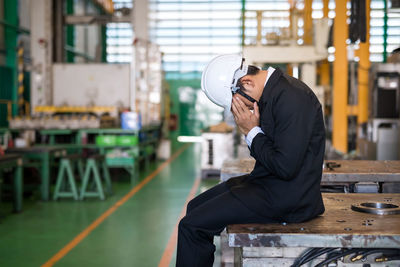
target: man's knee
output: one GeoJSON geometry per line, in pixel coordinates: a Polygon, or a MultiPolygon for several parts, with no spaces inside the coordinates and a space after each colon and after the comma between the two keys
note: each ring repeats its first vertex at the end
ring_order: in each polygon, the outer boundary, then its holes
{"type": "Polygon", "coordinates": [[[195,207],[194,199],[193,199],[189,201],[187,205],[186,214],[189,214],[195,207]]]}
{"type": "Polygon", "coordinates": [[[199,218],[193,214],[187,214],[181,219],[178,225],[178,228],[181,229],[188,229],[190,230],[195,229],[200,226],[198,225],[199,221],[199,218]]]}
{"type": "Polygon", "coordinates": [[[180,232],[185,231],[186,231],[190,228],[190,224],[188,222],[188,217],[186,216],[184,217],[183,217],[180,221],[178,225],[178,229],[180,232]]]}

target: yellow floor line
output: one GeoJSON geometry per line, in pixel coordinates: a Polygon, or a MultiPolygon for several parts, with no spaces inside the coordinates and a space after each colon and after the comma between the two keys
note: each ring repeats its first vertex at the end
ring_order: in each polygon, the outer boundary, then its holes
{"type": "Polygon", "coordinates": [[[104,221],[108,217],[135,194],[149,182],[168,165],[180,155],[190,144],[187,144],[174,153],[172,157],[162,164],[152,173],[148,176],[117,202],[99,217],[71,241],[59,251],[51,258],[47,262],[42,265],[42,267],[48,267],[52,266],[66,255],[104,221]]]}
{"type": "Polygon", "coordinates": [[[181,212],[178,220],[171,235],[163,254],[159,264],[158,267],[167,267],[169,266],[174,252],[177,244],[178,225],[181,218],[185,215],[186,211],[186,207],[189,201],[195,196],[198,189],[200,183],[200,179],[196,179],[192,188],[187,198],[184,206],[181,212]]]}

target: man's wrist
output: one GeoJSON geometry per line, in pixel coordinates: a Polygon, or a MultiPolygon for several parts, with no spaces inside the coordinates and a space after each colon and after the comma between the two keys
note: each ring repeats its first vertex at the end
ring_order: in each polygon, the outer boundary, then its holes
{"type": "Polygon", "coordinates": [[[246,136],[252,131],[256,128],[258,127],[259,129],[259,126],[255,126],[249,129],[247,129],[246,128],[247,132],[243,134],[246,136]]]}
{"type": "Polygon", "coordinates": [[[251,144],[255,136],[259,133],[264,133],[260,127],[258,126],[256,126],[252,128],[248,133],[245,138],[246,142],[247,143],[250,148],[251,146],[251,144]]]}

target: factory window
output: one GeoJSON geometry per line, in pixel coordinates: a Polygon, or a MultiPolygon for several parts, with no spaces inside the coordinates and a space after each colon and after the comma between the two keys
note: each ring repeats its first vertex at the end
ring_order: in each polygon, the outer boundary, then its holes
{"type": "MultiPolygon", "coordinates": [[[[204,1],[182,0],[150,0],[150,35],[152,40],[159,45],[164,55],[164,69],[168,72],[202,71],[206,63],[214,56],[220,53],[237,53],[241,51],[241,20],[242,0],[222,0],[204,1]]],[[[255,43],[257,34],[257,10],[263,10],[263,31],[261,35],[265,36],[269,33],[285,34],[281,29],[289,26],[290,5],[288,0],[245,0],[246,18],[245,44],[247,45],[255,43]]],[[[370,61],[383,61],[384,41],[382,37],[384,26],[384,5],[382,0],[371,0],[370,41],[370,61]]],[[[400,44],[400,13],[391,12],[389,8],[387,28],[388,37],[386,50],[388,54],[400,44]]],[[[312,6],[313,10],[312,15],[313,19],[323,18],[323,0],[314,0],[312,6]]],[[[304,32],[302,18],[298,23],[298,44],[302,44],[304,32]]],[[[334,0],[330,0],[328,17],[333,19],[335,15],[335,5],[334,0]]],[[[304,2],[298,0],[296,7],[301,11],[304,7],[304,2]]],[[[330,53],[330,60],[334,58],[333,53],[330,53]]],[[[266,43],[267,39],[263,38],[262,43],[266,43]]]]}
{"type": "MultiPolygon", "coordinates": [[[[378,0],[371,0],[371,18],[370,27],[371,25],[370,34],[370,57],[371,61],[382,62],[384,59],[383,52],[384,54],[384,41],[385,41],[383,37],[384,33],[384,14],[385,16],[384,7],[384,1],[378,0]]],[[[392,51],[400,46],[400,13],[394,11],[389,8],[387,15],[387,29],[386,50],[388,56],[392,51]]]]}
{"type": "MultiPolygon", "coordinates": [[[[204,1],[182,0],[150,0],[150,35],[152,40],[159,45],[164,55],[164,70],[169,73],[196,72],[201,72],[208,61],[217,54],[226,53],[237,53],[241,52],[242,32],[242,0],[222,0],[204,1]]],[[[246,18],[245,45],[254,44],[257,34],[257,10],[263,10],[263,36],[270,32],[275,32],[279,34],[279,29],[289,26],[290,5],[288,0],[245,0],[246,18]]],[[[323,5],[321,0],[314,0],[312,18],[321,18],[323,5]]],[[[330,17],[334,17],[334,5],[330,4],[330,17]]],[[[299,25],[299,35],[303,34],[302,25],[299,25]]],[[[301,2],[298,8],[303,9],[301,2]]],[[[303,43],[300,36],[299,44],[303,43]]]]}
{"type": "MultiPolygon", "coordinates": [[[[107,41],[107,62],[114,63],[130,63],[132,60],[132,51],[133,35],[133,31],[132,27],[130,23],[108,23],[106,31],[107,41]]],[[[115,10],[126,8],[132,8],[132,0],[113,0],[115,10]]]]}
{"type": "MultiPolygon", "coordinates": [[[[272,12],[264,12],[263,16],[263,36],[269,32],[275,32],[279,33],[279,28],[289,26],[289,1],[274,1],[272,5],[269,1],[251,0],[246,1],[246,10],[267,10],[272,12]],[[265,28],[264,25],[269,25],[265,28]]],[[[384,32],[384,1],[380,0],[371,0],[370,27],[370,60],[373,62],[382,62],[384,57],[384,40],[383,36],[384,32]]],[[[400,46],[400,12],[391,10],[389,6],[388,13],[386,47],[387,55],[400,46]]],[[[314,0],[312,7],[313,10],[312,15],[313,19],[323,18],[323,0],[314,0]]],[[[246,24],[246,36],[252,36],[254,41],[256,37],[256,16],[254,11],[254,14],[248,14],[254,18],[250,23],[246,24]]],[[[335,2],[330,0],[328,17],[332,19],[335,17],[335,2]]],[[[300,19],[299,24],[299,37],[298,44],[302,44],[302,36],[304,33],[302,21],[300,19]]],[[[334,61],[334,49],[329,49],[329,61],[334,61]]],[[[296,6],[299,10],[303,9],[304,5],[300,0],[296,6]]],[[[251,44],[251,39],[246,41],[247,44],[251,44]]]]}
{"type": "Polygon", "coordinates": [[[162,0],[150,0],[150,34],[151,40],[158,44],[164,55],[163,59],[164,63],[164,70],[170,74],[186,72],[193,73],[198,73],[202,71],[205,65],[210,59],[218,54],[225,53],[239,53],[241,50],[241,9],[242,5],[240,0],[233,1],[225,0],[204,1],[176,0],[178,1],[162,0]]]}

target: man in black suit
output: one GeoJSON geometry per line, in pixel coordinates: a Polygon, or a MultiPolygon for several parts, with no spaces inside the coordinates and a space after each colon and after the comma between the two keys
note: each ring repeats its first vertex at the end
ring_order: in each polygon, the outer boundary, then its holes
{"type": "Polygon", "coordinates": [[[255,167],[249,175],[233,178],[214,187],[198,196],[189,202],[186,215],[180,222],[179,226],[177,256],[177,266],[212,266],[214,259],[214,250],[213,237],[221,232],[227,225],[245,223],[302,222],[313,218],[325,212],[320,190],[320,186],[325,146],[325,130],[321,105],[312,90],[302,82],[275,69],[262,70],[254,66],[247,66],[245,75],[240,77],[233,88],[233,97],[231,109],[239,130],[244,134],[252,156],[256,159],[255,167]]]}

